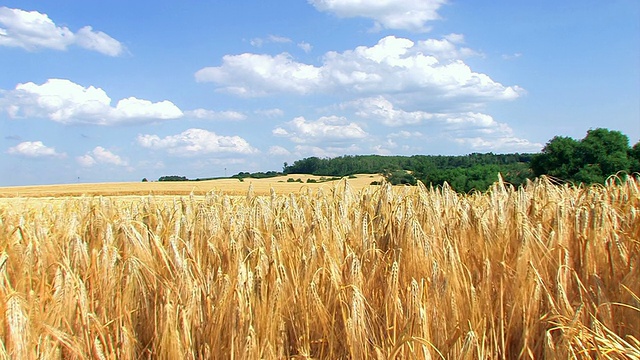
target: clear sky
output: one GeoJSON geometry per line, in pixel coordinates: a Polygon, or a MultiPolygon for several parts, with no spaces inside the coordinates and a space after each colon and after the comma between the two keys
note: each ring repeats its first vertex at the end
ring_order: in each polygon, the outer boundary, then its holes
{"type": "Polygon", "coordinates": [[[179,175],[191,178],[231,175],[241,171],[281,170],[284,163],[311,156],[331,157],[349,154],[387,154],[391,155],[538,152],[555,134],[582,139],[589,129],[604,127],[627,134],[632,145],[640,139],[640,3],[636,0],[491,1],[421,0],[329,0],[95,1],[61,0],[55,1],[5,0],[0,7],[0,185],[153,180],[164,175],[179,175]]]}

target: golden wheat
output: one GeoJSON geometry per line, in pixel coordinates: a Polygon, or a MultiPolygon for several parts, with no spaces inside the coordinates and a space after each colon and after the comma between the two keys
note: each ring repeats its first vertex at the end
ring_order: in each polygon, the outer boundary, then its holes
{"type": "Polygon", "coordinates": [[[0,328],[0,357],[55,359],[222,358],[415,359],[455,358],[468,359],[503,358],[640,358],[640,190],[637,180],[590,187],[556,186],[541,178],[517,190],[499,180],[488,192],[459,195],[447,185],[433,189],[423,186],[394,188],[387,184],[355,190],[346,180],[333,184],[333,188],[302,188],[296,193],[255,195],[252,185],[243,197],[212,191],[204,196],[166,197],[79,197],[60,200],[0,199],[0,328]]]}

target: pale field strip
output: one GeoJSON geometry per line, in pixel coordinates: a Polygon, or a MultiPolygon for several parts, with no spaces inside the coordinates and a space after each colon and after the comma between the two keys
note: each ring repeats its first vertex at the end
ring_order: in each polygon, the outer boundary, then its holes
{"type": "MultiPolygon", "coordinates": [[[[249,186],[253,186],[253,191],[256,196],[264,196],[269,195],[272,189],[278,194],[298,193],[302,191],[324,189],[332,189],[338,180],[313,183],[306,183],[307,179],[313,179],[320,182],[320,176],[301,174],[292,174],[278,177],[259,179],[247,178],[242,181],[233,178],[201,181],[155,182],[94,183],[30,186],[0,187],[0,199],[21,198],[50,198],[92,196],[178,196],[189,195],[202,196],[212,191],[224,193],[230,195],[245,196],[249,190],[249,186]],[[295,180],[300,179],[304,182],[286,182],[290,178],[295,180]]],[[[383,181],[383,176],[370,174],[358,174],[348,180],[351,187],[357,191],[370,185],[374,181],[383,181]]]]}

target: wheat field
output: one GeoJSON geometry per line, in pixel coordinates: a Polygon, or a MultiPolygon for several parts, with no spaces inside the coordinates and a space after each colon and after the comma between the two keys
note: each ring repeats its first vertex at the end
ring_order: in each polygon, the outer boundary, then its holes
{"type": "Polygon", "coordinates": [[[122,197],[93,196],[60,198],[55,201],[23,198],[0,200],[0,357],[22,359],[209,359],[337,359],[640,358],[640,183],[632,179],[620,185],[581,187],[553,185],[544,178],[517,190],[499,181],[487,192],[461,195],[445,187],[392,187],[388,184],[357,189],[345,180],[323,188],[303,187],[298,192],[257,195],[250,186],[243,196],[232,196],[222,191],[173,198],[152,196],[122,197]]]}
{"type": "MultiPolygon", "coordinates": [[[[323,181],[324,177],[305,174],[290,174],[275,177],[258,179],[248,178],[243,181],[233,178],[197,181],[170,181],[107,183],[90,183],[24,186],[0,187],[0,198],[47,197],[90,196],[129,196],[150,195],[161,196],[165,195],[176,196],[193,194],[199,197],[213,191],[221,191],[229,195],[245,195],[251,186],[256,195],[269,195],[272,188],[279,194],[295,192],[308,189],[317,190],[321,188],[332,187],[338,180],[323,181]],[[288,179],[301,181],[287,182],[288,179]]],[[[365,174],[357,174],[348,180],[353,188],[360,189],[376,181],[380,182],[384,180],[383,175],[365,174]]]]}

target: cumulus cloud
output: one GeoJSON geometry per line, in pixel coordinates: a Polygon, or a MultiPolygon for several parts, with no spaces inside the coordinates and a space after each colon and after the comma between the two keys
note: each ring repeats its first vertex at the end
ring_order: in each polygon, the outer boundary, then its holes
{"type": "Polygon", "coordinates": [[[195,73],[196,80],[202,82],[212,82],[218,85],[221,91],[247,97],[283,93],[291,93],[303,95],[315,93],[378,94],[419,94],[424,99],[436,103],[444,99],[461,98],[481,101],[517,98],[523,90],[517,86],[505,86],[491,79],[488,75],[472,71],[470,67],[457,57],[468,55],[472,52],[458,47],[449,39],[417,42],[408,39],[389,36],[382,39],[372,47],[362,46],[342,52],[329,52],[324,55],[322,65],[317,66],[296,62],[290,54],[282,53],[274,56],[248,53],[224,56],[220,66],[204,68],[195,73]]]}
{"type": "Polygon", "coordinates": [[[0,98],[0,109],[5,109],[11,118],[32,117],[43,117],[62,124],[83,123],[101,125],[110,125],[131,122],[177,119],[183,116],[182,111],[170,101],[153,102],[133,97],[126,98],[118,101],[115,106],[111,106],[111,99],[103,89],[92,86],[84,87],[69,80],[63,79],[50,79],[40,85],[30,82],[23,84],[18,84],[14,90],[6,91],[3,98],[0,98]]]}
{"type": "Polygon", "coordinates": [[[210,120],[228,120],[237,121],[244,120],[248,117],[246,115],[240,112],[234,111],[216,111],[199,108],[194,110],[186,111],[185,116],[199,119],[210,120]]]}
{"type": "Polygon", "coordinates": [[[492,116],[487,114],[468,112],[470,113],[452,114],[447,114],[445,117],[444,129],[455,142],[470,148],[474,151],[511,152],[537,152],[541,150],[543,145],[539,143],[532,142],[524,138],[517,137],[512,129],[508,124],[495,121],[492,116]]]}
{"type": "Polygon", "coordinates": [[[86,167],[90,167],[96,164],[97,163],[95,159],[89,154],[85,154],[76,158],[76,160],[81,166],[86,167]]]}
{"type": "Polygon", "coordinates": [[[296,143],[307,143],[333,141],[343,141],[366,138],[369,135],[357,124],[353,122],[348,122],[346,118],[334,116],[322,117],[315,121],[308,121],[303,117],[297,117],[286,124],[286,129],[282,127],[275,128],[272,132],[275,136],[287,137],[292,141],[296,143]]]}
{"type": "Polygon", "coordinates": [[[254,148],[244,139],[238,136],[222,136],[203,129],[191,128],[179,134],[168,136],[162,138],[156,135],[148,134],[138,136],[137,141],[143,147],[156,150],[163,150],[171,154],[182,156],[187,156],[222,153],[251,154],[259,152],[254,148]]]}
{"type": "MultiPolygon", "coordinates": [[[[516,136],[513,130],[508,124],[496,121],[491,115],[479,112],[452,112],[433,113],[422,111],[407,111],[400,108],[384,97],[383,96],[364,98],[341,104],[340,108],[353,108],[356,116],[392,127],[419,125],[433,134],[440,134],[450,141],[466,146],[475,151],[533,152],[538,151],[542,148],[542,144],[532,142],[516,136]]],[[[380,153],[395,148],[394,143],[391,139],[405,139],[423,137],[423,132],[401,130],[387,135],[387,143],[378,145],[375,150],[380,153]]]]}
{"type": "Polygon", "coordinates": [[[394,150],[398,148],[398,144],[392,139],[388,138],[383,142],[379,144],[377,144],[371,147],[371,151],[375,154],[380,155],[392,155],[394,150]]]}
{"type": "Polygon", "coordinates": [[[290,151],[283,147],[279,146],[275,145],[277,146],[271,146],[268,151],[269,155],[274,156],[287,156],[291,154],[290,151]]]}
{"type": "Polygon", "coordinates": [[[532,142],[526,139],[516,137],[509,134],[503,134],[503,136],[499,136],[488,138],[479,137],[467,138],[459,138],[454,141],[478,151],[511,152],[538,152],[542,149],[544,145],[532,142]]]}
{"type": "Polygon", "coordinates": [[[481,54],[469,48],[458,46],[464,42],[464,36],[461,34],[450,34],[441,39],[429,39],[417,42],[415,46],[416,50],[420,50],[428,54],[430,54],[441,60],[452,59],[460,59],[472,56],[479,56],[481,54]]]}
{"type": "Polygon", "coordinates": [[[335,146],[323,146],[325,147],[310,145],[295,145],[294,155],[299,158],[301,158],[313,156],[323,158],[332,158],[340,156],[347,154],[355,154],[361,152],[361,148],[354,144],[345,147],[335,146]]]}
{"type": "Polygon", "coordinates": [[[124,46],[118,41],[101,31],[94,31],[91,26],[86,26],[80,29],[75,33],[66,27],[57,26],[47,15],[36,11],[26,11],[4,7],[0,7],[0,46],[19,47],[31,51],[43,48],[58,50],[65,50],[71,45],[76,45],[89,50],[96,51],[109,56],[118,56],[125,52],[124,46]]]}
{"type": "Polygon", "coordinates": [[[366,119],[370,119],[392,127],[396,127],[409,125],[426,124],[424,123],[446,125],[450,128],[477,128],[487,132],[504,125],[498,123],[489,115],[476,112],[442,113],[434,113],[422,111],[406,111],[397,107],[389,100],[382,96],[375,97],[363,98],[341,104],[340,108],[354,108],[356,116],[366,119]]]}
{"type": "Polygon", "coordinates": [[[17,145],[8,149],[7,153],[12,155],[16,155],[31,158],[62,158],[66,157],[66,153],[58,153],[54,147],[48,147],[44,145],[42,141],[26,141],[20,143],[17,145]]]}
{"type": "Polygon", "coordinates": [[[448,1],[445,0],[335,0],[308,0],[317,10],[332,13],[340,17],[348,18],[351,17],[361,17],[370,18],[375,21],[375,28],[400,29],[419,32],[423,32],[431,30],[426,23],[440,18],[437,12],[437,10],[448,1]]]}
{"type": "Polygon", "coordinates": [[[219,67],[209,67],[199,70],[195,75],[197,82],[214,82],[223,86],[223,91],[242,96],[263,96],[270,93],[287,92],[306,94],[312,92],[314,87],[318,86],[321,70],[314,66],[295,62],[289,54],[283,53],[275,56],[247,53],[239,55],[224,55],[223,60],[223,65],[219,67]]]}
{"type": "Polygon", "coordinates": [[[96,146],[93,150],[86,153],[85,155],[77,157],[76,160],[81,166],[88,167],[99,164],[108,165],[112,165],[126,167],[128,166],[128,162],[112,152],[100,146],[96,146]]]}
{"type": "Polygon", "coordinates": [[[392,103],[383,96],[364,98],[341,104],[341,108],[355,108],[355,114],[363,118],[372,119],[388,126],[400,126],[418,124],[428,120],[433,119],[436,115],[428,112],[418,111],[408,112],[400,109],[396,109],[392,103]]]}

